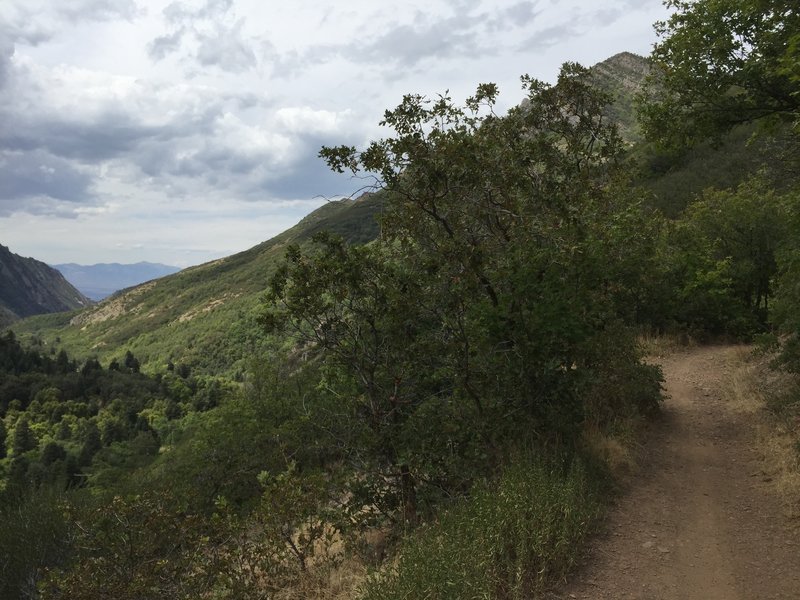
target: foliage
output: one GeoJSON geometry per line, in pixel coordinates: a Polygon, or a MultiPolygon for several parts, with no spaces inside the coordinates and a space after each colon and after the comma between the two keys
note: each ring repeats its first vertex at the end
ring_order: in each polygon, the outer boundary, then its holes
{"type": "MultiPolygon", "coordinates": [[[[373,142],[363,153],[351,147],[324,148],[321,153],[333,169],[371,172],[388,195],[381,238],[368,247],[350,248],[331,236],[316,238],[321,247],[309,253],[290,247],[286,264],[273,276],[264,322],[269,331],[291,333],[297,347],[321,361],[324,390],[338,398],[349,418],[337,441],[355,468],[350,510],[362,516],[374,508],[385,518],[412,525],[441,498],[466,491],[475,477],[493,472],[502,461],[506,442],[528,435],[540,436],[540,443],[571,444],[597,404],[586,402],[592,380],[609,365],[601,346],[634,343],[619,324],[640,288],[641,270],[636,264],[654,255],[653,231],[647,228],[639,197],[618,179],[619,135],[603,114],[608,97],[592,86],[588,71],[568,63],[554,87],[526,77],[527,101],[501,118],[492,112],[498,89],[483,84],[462,109],[444,95],[433,101],[410,94],[382,122],[395,130],[397,136],[373,142]]],[[[638,371],[640,357],[633,351],[618,355],[620,375],[638,371]]],[[[658,396],[657,385],[642,408],[658,396]]],[[[658,374],[640,373],[646,379],[658,374]]]]}
{"type": "Polygon", "coordinates": [[[600,511],[597,494],[578,458],[565,466],[547,463],[540,458],[524,455],[507,466],[498,481],[478,486],[470,497],[443,511],[438,520],[408,538],[403,545],[396,567],[371,579],[365,587],[363,598],[387,600],[416,597],[434,599],[521,599],[537,597],[546,586],[564,575],[577,559],[581,540],[592,530],[600,511]]]}
{"type": "Polygon", "coordinates": [[[174,502],[159,495],[147,492],[130,498],[115,496],[110,501],[70,516],[74,537],[70,546],[69,568],[51,570],[40,586],[42,599],[96,600],[102,598],[125,600],[187,599],[199,597],[207,591],[214,576],[212,566],[205,563],[214,558],[202,555],[210,549],[204,542],[202,528],[194,515],[171,511],[174,502]]]}
{"type": "Polygon", "coordinates": [[[782,354],[780,362],[789,370],[795,373],[800,373],[800,191],[796,190],[783,198],[785,210],[787,236],[778,251],[777,297],[775,302],[774,319],[779,328],[785,335],[782,354]]]}
{"type": "Polygon", "coordinates": [[[679,148],[693,145],[699,140],[725,132],[735,125],[765,119],[795,121],[800,109],[796,72],[797,50],[796,33],[800,28],[800,15],[794,0],[668,0],[666,5],[674,11],[668,20],[657,24],[656,29],[661,39],[655,46],[652,55],[654,73],[642,103],[641,120],[646,134],[669,146],[679,148]]]}
{"type": "Polygon", "coordinates": [[[37,598],[37,584],[45,568],[63,561],[69,538],[69,526],[63,514],[67,499],[62,493],[51,488],[45,488],[34,491],[20,491],[12,500],[6,492],[0,500],[0,591],[0,597],[10,600],[37,598]]]}
{"type": "Polygon", "coordinates": [[[787,234],[785,209],[779,197],[757,180],[751,180],[734,191],[708,191],[687,209],[682,218],[671,225],[663,260],[663,277],[673,292],[673,307],[662,306],[661,317],[671,318],[693,330],[745,338],[768,327],[770,302],[774,297],[773,280],[777,271],[776,254],[787,234]]]}

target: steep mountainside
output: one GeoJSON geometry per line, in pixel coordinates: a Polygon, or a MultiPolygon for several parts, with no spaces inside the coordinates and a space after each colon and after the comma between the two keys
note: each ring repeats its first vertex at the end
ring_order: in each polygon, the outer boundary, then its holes
{"type": "Polygon", "coordinates": [[[259,301],[275,268],[283,258],[289,243],[307,244],[315,233],[326,230],[339,234],[352,243],[363,243],[374,239],[378,231],[376,216],[382,205],[381,194],[363,195],[360,199],[330,202],[304,218],[299,224],[274,238],[246,251],[128,289],[78,314],[36,317],[14,325],[14,329],[21,338],[34,335],[50,345],[59,339],[60,346],[80,360],[95,355],[104,363],[114,357],[120,358],[130,349],[141,362],[144,370],[161,371],[169,361],[186,364],[199,371],[235,375],[244,371],[248,361],[264,341],[255,320],[259,309],[259,301]]]}
{"type": "Polygon", "coordinates": [[[21,318],[39,314],[73,310],[89,306],[93,303],[77,290],[55,269],[32,258],[24,258],[13,253],[5,246],[0,245],[0,325],[21,318]]]}
{"type": "Polygon", "coordinates": [[[61,272],[68,281],[92,300],[99,301],[122,289],[127,288],[155,279],[178,272],[180,268],[167,265],[145,262],[141,262],[134,264],[109,263],[89,265],[80,265],[72,263],[52,265],[61,272]]]}
{"type": "Polygon", "coordinates": [[[612,95],[614,101],[608,110],[608,116],[618,123],[622,137],[629,142],[637,142],[642,140],[635,114],[634,101],[636,93],[640,90],[645,78],[649,72],[649,64],[646,58],[629,52],[622,52],[594,65],[591,69],[595,81],[597,85],[612,95]]]}

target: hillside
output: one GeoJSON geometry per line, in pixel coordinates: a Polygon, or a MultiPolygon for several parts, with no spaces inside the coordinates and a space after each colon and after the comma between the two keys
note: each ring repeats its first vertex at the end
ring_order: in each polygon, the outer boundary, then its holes
{"type": "Polygon", "coordinates": [[[18,319],[39,314],[73,310],[91,305],[91,301],[77,290],[55,269],[38,260],[22,257],[11,252],[7,247],[0,245],[0,327],[18,319]]]}
{"type": "Polygon", "coordinates": [[[315,233],[325,229],[341,235],[351,243],[363,243],[375,238],[378,230],[375,217],[381,206],[380,195],[366,195],[358,199],[329,202],[304,218],[300,223],[283,233],[246,251],[125,290],[86,310],[30,319],[15,325],[14,330],[22,339],[33,336],[51,345],[58,337],[60,346],[80,360],[95,355],[104,363],[114,357],[120,359],[130,349],[141,362],[144,370],[161,371],[169,361],[185,364],[202,372],[237,375],[246,369],[248,359],[263,340],[255,323],[260,298],[276,266],[283,258],[287,245],[291,243],[307,244],[315,233]]]}
{"type": "Polygon", "coordinates": [[[177,267],[147,262],[140,262],[135,264],[106,263],[89,265],[81,265],[72,263],[52,265],[74,286],[84,294],[95,301],[101,300],[120,290],[138,285],[145,282],[175,273],[181,269],[177,267]]]}
{"type": "Polygon", "coordinates": [[[622,52],[594,65],[591,69],[594,81],[598,87],[612,95],[613,102],[607,111],[607,115],[618,124],[622,138],[631,143],[640,142],[642,137],[636,117],[634,103],[635,96],[640,90],[645,78],[649,72],[649,64],[647,58],[628,52],[622,52]]]}

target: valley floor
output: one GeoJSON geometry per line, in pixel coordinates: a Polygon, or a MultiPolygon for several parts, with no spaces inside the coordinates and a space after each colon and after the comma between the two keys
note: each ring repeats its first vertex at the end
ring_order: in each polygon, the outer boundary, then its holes
{"type": "Polygon", "coordinates": [[[688,350],[662,359],[668,395],[661,418],[648,441],[643,467],[610,514],[605,532],[597,539],[584,564],[552,599],[615,600],[771,600],[800,598],[800,529],[786,515],[755,444],[752,411],[745,410],[732,392],[732,379],[746,354],[741,347],[717,346],[688,350]]]}

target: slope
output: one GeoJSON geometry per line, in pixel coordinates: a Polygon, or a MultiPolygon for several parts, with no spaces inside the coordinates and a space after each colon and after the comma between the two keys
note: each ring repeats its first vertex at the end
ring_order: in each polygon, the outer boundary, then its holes
{"type": "Polygon", "coordinates": [[[90,265],[81,265],[72,263],[52,265],[73,285],[83,293],[95,301],[101,300],[120,290],[138,285],[145,282],[178,272],[180,268],[167,265],[144,262],[133,264],[106,263],[90,265]]]}
{"type": "Polygon", "coordinates": [[[77,290],[56,270],[42,262],[31,258],[25,258],[11,252],[7,247],[0,245],[0,327],[19,318],[38,314],[72,310],[89,306],[92,302],[77,290]]]}
{"type": "Polygon", "coordinates": [[[630,143],[640,142],[642,138],[635,112],[635,96],[641,89],[649,70],[649,63],[647,58],[628,52],[622,52],[607,59],[591,67],[592,76],[596,86],[602,89],[611,95],[612,101],[606,112],[607,116],[618,124],[622,138],[630,143]]]}
{"type": "Polygon", "coordinates": [[[139,359],[145,371],[163,371],[169,362],[186,365],[199,372],[240,376],[246,369],[248,360],[265,341],[256,323],[260,298],[276,266],[280,263],[289,243],[308,244],[315,233],[325,230],[341,235],[351,243],[363,243],[375,238],[378,229],[375,217],[382,203],[380,194],[362,196],[357,200],[343,200],[330,202],[313,212],[291,229],[246,251],[125,290],[86,310],[29,319],[15,325],[14,330],[21,339],[59,346],[80,361],[94,355],[104,362],[114,357],[121,359],[128,349],[139,359]]]}

